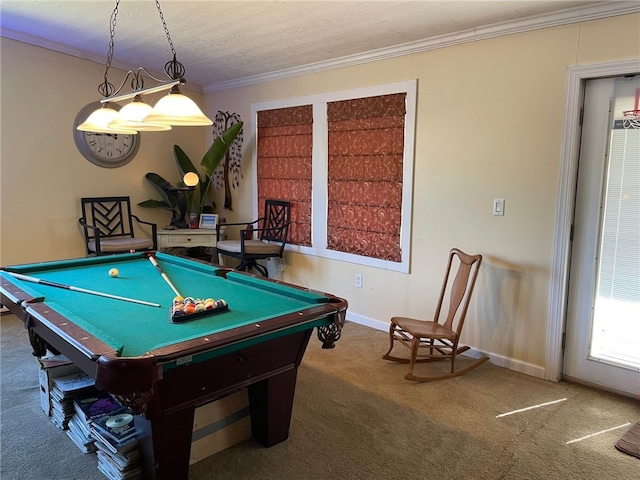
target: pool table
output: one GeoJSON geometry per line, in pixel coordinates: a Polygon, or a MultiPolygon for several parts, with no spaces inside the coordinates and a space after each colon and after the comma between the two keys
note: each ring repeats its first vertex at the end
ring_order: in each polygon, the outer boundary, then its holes
{"type": "Polygon", "coordinates": [[[187,479],[192,429],[195,408],[244,388],[248,388],[253,438],[267,447],[276,444],[288,438],[297,371],[314,327],[325,348],[331,348],[339,338],[348,302],[335,296],[189,259],[153,252],[160,269],[156,268],[149,259],[149,253],[134,253],[3,267],[0,271],[0,302],[24,321],[35,355],[42,356],[47,350],[63,354],[96,380],[96,388],[113,393],[135,412],[146,478],[187,479]],[[225,299],[229,310],[181,323],[171,323],[171,305],[176,294],[169,283],[184,297],[225,299]],[[112,267],[120,272],[115,278],[108,275],[112,267]]]}

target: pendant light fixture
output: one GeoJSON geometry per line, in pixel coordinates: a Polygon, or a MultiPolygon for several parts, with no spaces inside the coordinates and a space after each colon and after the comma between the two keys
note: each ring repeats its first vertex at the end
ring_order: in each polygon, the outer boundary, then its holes
{"type": "Polygon", "coordinates": [[[205,126],[213,124],[212,120],[206,117],[194,101],[181,93],[180,86],[185,84],[184,74],[186,69],[176,58],[176,53],[158,0],[155,1],[173,57],[165,66],[164,70],[170,81],[164,81],[153,76],[143,67],[139,67],[136,72],[128,71],[122,83],[117,89],[107,79],[113,57],[115,29],[120,0],[117,0],[110,19],[110,41],[103,82],[98,86],[99,93],[103,96],[102,107],[96,110],[81,124],[77,128],[78,130],[105,133],[113,133],[132,134],[141,131],[161,131],[170,130],[172,125],[181,126],[205,126]],[[169,94],[159,100],[154,108],[144,102],[142,96],[167,90],[170,90],[169,94]],[[113,103],[130,99],[133,100],[118,111],[112,107],[113,103]],[[160,83],[151,87],[144,88],[144,76],[160,83]],[[122,89],[130,78],[133,92],[121,93],[122,89]]]}
{"type": "Polygon", "coordinates": [[[131,102],[122,107],[113,121],[109,123],[110,128],[130,128],[139,131],[162,131],[171,130],[171,126],[167,124],[155,124],[144,120],[152,111],[152,107],[143,101],[141,95],[136,95],[131,102]]]}

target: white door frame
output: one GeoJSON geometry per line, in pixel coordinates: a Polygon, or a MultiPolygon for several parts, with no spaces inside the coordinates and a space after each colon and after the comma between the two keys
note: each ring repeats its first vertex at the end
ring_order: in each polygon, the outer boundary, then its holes
{"type": "Polygon", "coordinates": [[[561,380],[563,361],[562,340],[566,319],[566,305],[571,248],[571,232],[573,221],[575,203],[576,181],[580,147],[580,117],[584,94],[584,83],[588,79],[634,74],[640,73],[640,60],[635,60],[584,66],[569,67],[567,78],[567,94],[565,108],[565,122],[561,150],[561,157],[557,205],[555,223],[549,301],[545,379],[555,381],[561,380]]]}

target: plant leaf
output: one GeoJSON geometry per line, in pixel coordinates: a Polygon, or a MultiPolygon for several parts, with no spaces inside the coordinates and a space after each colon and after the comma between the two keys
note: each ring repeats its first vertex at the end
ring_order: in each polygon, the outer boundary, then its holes
{"type": "MultiPolygon", "coordinates": [[[[180,189],[186,187],[183,181],[183,178],[186,173],[191,172],[198,174],[200,180],[200,175],[190,159],[180,146],[174,144],[174,155],[180,176],[177,185],[180,189]]],[[[175,194],[181,196],[186,205],[186,213],[199,213],[199,209],[195,209],[196,201],[199,208],[200,198],[199,183],[193,191],[180,191],[175,194]],[[193,195],[197,192],[197,195],[193,195]]]]}
{"type": "Polygon", "coordinates": [[[243,122],[241,121],[232,126],[215,139],[213,143],[204,156],[201,162],[201,165],[204,172],[208,177],[212,177],[214,172],[219,164],[222,160],[243,126],[243,122]]]}
{"type": "Polygon", "coordinates": [[[201,206],[201,192],[199,184],[195,189],[191,190],[177,192],[178,195],[182,195],[183,200],[184,199],[187,211],[186,213],[191,213],[200,214],[201,206]]]}
{"type": "Polygon", "coordinates": [[[150,172],[145,175],[145,178],[150,181],[162,197],[162,201],[147,200],[147,201],[139,203],[140,206],[157,207],[166,207],[173,209],[177,207],[177,202],[174,195],[170,194],[162,187],[168,183],[165,179],[156,173],[150,172]],[[154,202],[158,202],[157,206],[154,202]]]}
{"type": "Polygon", "coordinates": [[[207,198],[207,193],[210,187],[211,183],[211,177],[206,175],[205,176],[204,180],[201,180],[200,187],[201,196],[200,200],[200,204],[201,210],[203,210],[205,206],[207,198]]]}
{"type": "Polygon", "coordinates": [[[163,201],[159,200],[151,199],[149,199],[144,201],[137,204],[138,206],[150,208],[165,208],[171,210],[173,210],[172,206],[163,201]]]}
{"type": "Polygon", "coordinates": [[[180,181],[186,173],[191,172],[198,174],[197,170],[188,156],[182,149],[179,145],[174,145],[174,154],[180,173],[180,181]]]}

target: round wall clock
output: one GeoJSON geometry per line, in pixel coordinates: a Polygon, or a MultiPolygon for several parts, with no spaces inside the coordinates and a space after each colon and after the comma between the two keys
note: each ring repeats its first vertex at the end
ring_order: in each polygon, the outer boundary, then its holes
{"type": "MultiPolygon", "coordinates": [[[[85,121],[88,116],[95,110],[101,106],[101,102],[94,102],[87,105],[80,110],[75,119],[73,125],[73,135],[76,146],[82,155],[91,162],[99,166],[109,168],[113,168],[122,166],[130,162],[137,153],[140,143],[139,134],[117,134],[79,131],[76,127],[85,121]]],[[[112,108],[119,110],[119,105],[113,103],[112,108]]]]}

